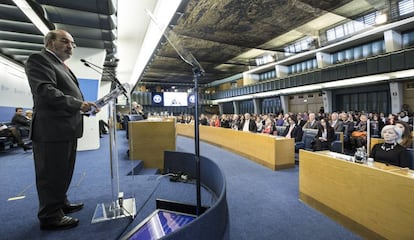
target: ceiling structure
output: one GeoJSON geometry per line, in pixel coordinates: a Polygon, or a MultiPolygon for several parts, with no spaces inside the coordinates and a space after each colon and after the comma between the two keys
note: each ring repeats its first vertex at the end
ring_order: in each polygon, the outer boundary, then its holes
{"type": "MultiPolygon", "coordinates": [[[[273,0],[183,0],[172,18],[166,34],[173,32],[178,38],[173,42],[195,57],[205,71],[199,82],[205,84],[230,77],[255,67],[255,58],[269,54],[277,58],[284,55],[283,50],[286,45],[305,37],[313,37],[318,40],[320,30],[373,9],[381,11],[388,7],[388,0],[273,0]]],[[[110,79],[112,73],[131,75],[150,20],[144,10],[154,11],[157,1],[153,0],[128,1],[124,0],[84,0],[80,1],[66,0],[27,0],[50,27],[64,29],[72,34],[78,46],[105,49],[107,53],[104,66],[106,70],[102,80],[110,79]],[[122,7],[120,3],[128,5],[122,7]]],[[[30,21],[11,0],[0,0],[0,54],[22,65],[30,54],[43,48],[43,35],[30,21]]],[[[194,78],[191,66],[183,61],[172,46],[164,37],[160,41],[143,72],[134,76],[139,84],[167,87],[174,85],[192,84],[194,78]]],[[[320,44],[316,40],[314,48],[320,44]]]]}

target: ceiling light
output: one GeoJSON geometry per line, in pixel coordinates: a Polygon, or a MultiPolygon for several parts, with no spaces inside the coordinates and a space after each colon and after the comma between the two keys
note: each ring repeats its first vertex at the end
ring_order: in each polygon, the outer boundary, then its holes
{"type": "Polygon", "coordinates": [[[46,35],[50,30],[42,20],[28,3],[26,0],[13,0],[14,2],[17,6],[30,20],[39,30],[44,35],[46,35]]]}
{"type": "Polygon", "coordinates": [[[383,24],[387,22],[387,15],[386,13],[382,13],[377,16],[376,17],[375,21],[377,25],[383,24]]]}

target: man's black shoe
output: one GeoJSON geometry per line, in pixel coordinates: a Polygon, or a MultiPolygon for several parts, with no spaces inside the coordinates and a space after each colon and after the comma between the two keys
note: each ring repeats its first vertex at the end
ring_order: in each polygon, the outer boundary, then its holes
{"type": "Polygon", "coordinates": [[[69,204],[63,207],[62,209],[65,214],[72,213],[76,212],[82,209],[84,205],[83,203],[75,203],[77,204],[71,203],[73,204],[69,204]]]}
{"type": "Polygon", "coordinates": [[[61,230],[73,228],[77,226],[79,222],[80,221],[76,218],[73,218],[69,216],[63,216],[63,217],[57,220],[49,222],[46,223],[46,222],[40,224],[40,229],[43,230],[61,230]]]}

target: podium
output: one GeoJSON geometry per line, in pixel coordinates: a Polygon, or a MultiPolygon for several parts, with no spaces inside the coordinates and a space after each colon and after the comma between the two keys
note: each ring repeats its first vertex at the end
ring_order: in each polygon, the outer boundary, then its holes
{"type": "MultiPolygon", "coordinates": [[[[136,214],[136,209],[135,198],[130,198],[124,199],[124,193],[120,190],[119,171],[119,164],[116,133],[116,111],[115,100],[120,94],[124,93],[124,88],[119,84],[109,93],[94,103],[100,108],[108,104],[109,115],[108,120],[110,142],[109,140],[110,156],[110,169],[111,185],[112,201],[105,203],[98,203],[91,222],[94,223],[128,217],[134,218],[136,214]]],[[[91,109],[90,115],[96,113],[95,109],[91,109]]]]}

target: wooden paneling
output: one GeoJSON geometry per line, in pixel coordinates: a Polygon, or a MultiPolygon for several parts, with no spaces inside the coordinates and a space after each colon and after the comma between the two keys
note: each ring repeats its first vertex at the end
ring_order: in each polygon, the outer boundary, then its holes
{"type": "Polygon", "coordinates": [[[364,165],[338,159],[338,155],[331,155],[327,152],[312,152],[300,150],[299,157],[299,181],[300,199],[306,203],[316,208],[367,239],[394,239],[405,240],[414,239],[414,172],[409,170],[374,162],[373,166],[364,165]]]}
{"type": "Polygon", "coordinates": [[[166,121],[131,121],[128,123],[129,133],[129,154],[131,160],[142,160],[145,168],[157,168],[161,170],[163,169],[164,150],[176,151],[176,138],[175,123],[174,119],[166,119],[166,121]]]}
{"type": "MultiPolygon", "coordinates": [[[[228,129],[205,126],[200,126],[199,130],[200,136],[200,140],[205,141],[232,151],[271,169],[275,170],[294,167],[294,139],[276,138],[274,136],[266,134],[259,134],[228,129]]],[[[189,137],[194,137],[194,125],[176,124],[177,134],[189,137]]]]}

